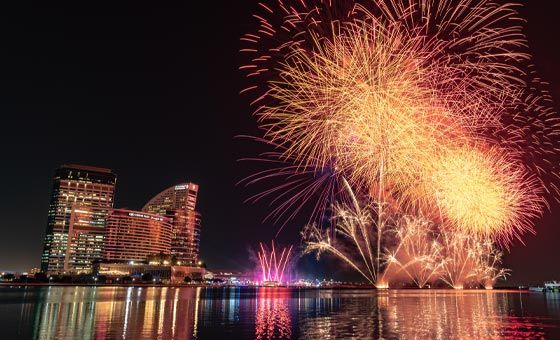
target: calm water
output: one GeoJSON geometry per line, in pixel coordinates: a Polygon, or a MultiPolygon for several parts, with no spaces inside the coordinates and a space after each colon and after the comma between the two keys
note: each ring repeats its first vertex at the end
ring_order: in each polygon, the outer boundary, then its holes
{"type": "Polygon", "coordinates": [[[148,288],[122,287],[52,287],[12,288],[2,287],[0,291],[0,339],[234,339],[303,338],[307,339],[376,338],[394,339],[398,338],[435,339],[468,338],[541,338],[560,339],[560,294],[527,293],[495,291],[427,291],[407,290],[378,292],[366,290],[304,290],[277,288],[245,289],[233,288],[217,289],[152,287],[148,288]]]}

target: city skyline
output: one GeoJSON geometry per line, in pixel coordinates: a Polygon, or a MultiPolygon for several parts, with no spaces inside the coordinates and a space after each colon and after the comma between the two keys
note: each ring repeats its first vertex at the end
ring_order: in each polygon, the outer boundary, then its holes
{"type": "MultiPolygon", "coordinates": [[[[29,29],[17,33],[24,37],[40,37],[57,48],[48,53],[39,51],[37,59],[14,58],[33,55],[32,51],[16,49],[8,60],[14,62],[15,70],[30,69],[23,77],[13,73],[6,81],[15,79],[15,88],[33,97],[38,102],[19,105],[23,96],[6,96],[9,123],[21,132],[8,131],[2,143],[9,148],[2,174],[3,178],[27,178],[17,185],[7,182],[7,192],[14,192],[12,199],[4,195],[2,212],[6,218],[3,226],[7,229],[0,264],[1,269],[24,270],[37,266],[46,219],[52,172],[60,163],[73,162],[112,168],[121,177],[115,206],[140,210],[143,203],[165,188],[188,179],[201,185],[204,191],[200,193],[201,211],[205,219],[201,250],[204,260],[216,267],[242,268],[246,266],[247,248],[275,236],[281,226],[261,223],[266,214],[261,211],[267,204],[243,205],[247,192],[234,184],[250,173],[236,160],[252,155],[251,150],[241,150],[242,141],[234,139],[235,135],[254,134],[256,130],[244,98],[237,98],[243,85],[238,72],[238,37],[247,30],[245,21],[256,5],[227,5],[215,13],[218,24],[210,29],[210,38],[185,34],[196,29],[201,21],[181,22],[184,14],[208,11],[208,5],[197,5],[160,8],[151,13],[137,9],[137,15],[123,13],[113,18],[101,12],[83,15],[80,8],[66,8],[71,15],[61,18],[57,8],[45,7],[45,19],[37,12],[22,22],[37,20],[29,29]],[[104,138],[94,142],[73,131],[85,122],[92,124],[90,128],[104,138]],[[57,59],[70,52],[78,60],[71,66],[61,66],[57,59]],[[101,18],[108,24],[98,32],[88,26],[101,18]],[[65,36],[66,29],[56,18],[77,28],[74,35],[65,36]],[[221,47],[210,46],[205,42],[213,37],[223,42],[221,47]],[[212,66],[204,66],[199,70],[182,64],[201,65],[207,58],[212,66]],[[174,126],[182,126],[186,136],[175,136],[174,126]],[[115,60],[107,55],[116,49],[123,53],[115,60]],[[75,42],[80,35],[87,36],[87,42],[75,42]],[[113,126],[104,126],[105,119],[114,119],[113,126]],[[130,51],[121,51],[118,44],[124,44],[130,51]],[[97,116],[100,122],[92,122],[87,119],[97,116]],[[151,112],[153,116],[147,119],[141,116],[151,112]],[[249,231],[239,235],[239,227],[249,231]],[[218,94],[220,101],[211,101],[218,94]],[[37,75],[32,73],[44,67],[37,75]],[[32,86],[25,85],[30,78],[32,86]]],[[[547,256],[559,238],[557,223],[558,205],[554,205],[536,225],[537,234],[526,238],[526,246],[517,243],[505,257],[505,267],[513,269],[512,283],[549,279],[547,272],[558,272],[559,265],[547,256]]],[[[528,18],[528,37],[534,51],[536,65],[544,79],[557,85],[560,76],[559,53],[551,48],[549,40],[560,32],[548,18],[556,11],[556,4],[529,4],[522,9],[528,18]]],[[[283,242],[296,243],[302,221],[295,221],[284,228],[279,235],[283,242]]],[[[551,90],[557,104],[560,99],[560,88],[554,84],[551,90]]]]}
{"type": "Polygon", "coordinates": [[[41,271],[49,275],[72,274],[88,274],[93,272],[94,266],[99,261],[123,263],[144,262],[152,255],[157,254],[167,255],[173,258],[174,264],[196,267],[199,263],[201,224],[201,215],[196,209],[199,186],[191,182],[179,183],[162,191],[150,199],[139,211],[118,208],[114,206],[117,184],[117,174],[110,169],[84,165],[70,164],[60,166],[55,172],[41,261],[41,271]]]}

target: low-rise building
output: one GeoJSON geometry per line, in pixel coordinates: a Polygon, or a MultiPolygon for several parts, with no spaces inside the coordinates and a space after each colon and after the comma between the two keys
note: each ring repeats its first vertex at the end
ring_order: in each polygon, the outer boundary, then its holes
{"type": "Polygon", "coordinates": [[[96,263],[94,266],[94,271],[96,275],[101,275],[106,277],[110,280],[113,279],[119,279],[125,277],[129,277],[141,279],[143,276],[148,274],[157,282],[176,284],[185,282],[185,277],[188,277],[192,280],[201,280],[205,273],[205,269],[200,267],[195,267],[172,265],[160,265],[131,262],[127,263],[96,263]]]}
{"type": "Polygon", "coordinates": [[[256,276],[252,273],[248,273],[239,271],[217,270],[213,270],[211,271],[207,271],[204,276],[204,279],[208,281],[220,282],[227,285],[233,285],[237,286],[239,285],[243,286],[250,285],[254,285],[257,283],[254,278],[256,276]]]}

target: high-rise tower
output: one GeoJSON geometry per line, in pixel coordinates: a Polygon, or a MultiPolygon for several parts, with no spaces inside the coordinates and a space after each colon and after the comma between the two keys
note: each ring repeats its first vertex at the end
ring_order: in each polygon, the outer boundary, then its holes
{"type": "Polygon", "coordinates": [[[173,229],[173,236],[171,246],[171,252],[181,264],[194,266],[198,262],[200,237],[201,221],[200,215],[196,210],[196,204],[198,192],[198,185],[191,183],[183,183],[169,188],[163,191],[151,199],[142,209],[141,211],[162,215],[172,219],[173,229]]]}
{"type": "MultiPolygon", "coordinates": [[[[96,259],[100,256],[106,216],[113,206],[116,180],[116,175],[109,169],[78,165],[63,165],[56,171],[53,181],[53,188],[49,207],[46,234],[44,242],[44,248],[41,260],[41,268],[44,272],[53,273],[61,273],[65,271],[65,259],[67,255],[70,225],[75,225],[74,240],[80,243],[77,248],[82,254],[71,253],[71,255],[91,261],[96,259]],[[78,229],[86,230],[90,235],[86,237],[78,233],[78,229]],[[89,222],[81,218],[77,214],[88,216],[89,222]]],[[[70,259],[66,261],[68,269],[68,263],[74,263],[75,259],[70,259]]]]}

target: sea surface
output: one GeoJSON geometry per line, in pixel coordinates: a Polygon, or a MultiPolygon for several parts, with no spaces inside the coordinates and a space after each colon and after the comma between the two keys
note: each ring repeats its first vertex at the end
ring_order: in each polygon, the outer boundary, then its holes
{"type": "Polygon", "coordinates": [[[0,287],[0,339],[268,339],[272,338],[313,339],[434,339],[537,338],[560,339],[560,293],[532,293],[515,291],[391,290],[387,291],[268,288],[81,287],[0,287]]]}

